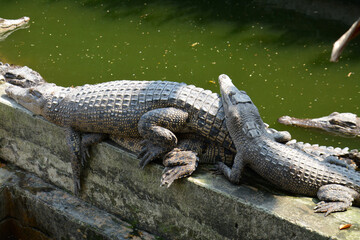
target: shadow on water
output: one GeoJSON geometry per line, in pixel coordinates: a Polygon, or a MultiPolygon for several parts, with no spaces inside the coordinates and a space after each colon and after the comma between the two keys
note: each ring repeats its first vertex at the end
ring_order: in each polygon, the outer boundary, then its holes
{"type": "MultiPolygon", "coordinates": [[[[276,9],[270,4],[264,3],[260,5],[258,2],[250,1],[229,0],[225,1],[216,0],[212,1],[206,0],[193,1],[189,0],[172,0],[168,1],[160,0],[148,2],[141,0],[128,0],[124,1],[114,0],[84,0],[79,2],[84,6],[92,8],[95,7],[102,8],[106,13],[106,18],[111,18],[114,20],[124,17],[135,15],[142,17],[144,21],[151,22],[159,26],[170,21],[181,20],[190,20],[195,22],[200,25],[205,25],[216,22],[223,21],[233,24],[233,30],[228,33],[228,35],[236,34],[247,29],[250,24],[265,24],[271,27],[275,31],[282,31],[281,37],[277,38],[262,38],[262,42],[274,45],[303,46],[310,43],[331,44],[337,40],[349,27],[345,24],[338,21],[313,17],[290,10],[277,8],[276,9]],[[161,15],[155,14],[153,10],[159,6],[171,11],[162,13],[161,15]]],[[[360,58],[360,44],[354,43],[350,43],[350,50],[343,52],[343,58],[352,61],[358,61],[360,58]]],[[[320,53],[316,58],[309,62],[317,64],[328,61],[328,52],[324,53],[320,53]]],[[[249,41],[257,40],[252,37],[249,41]]],[[[356,1],[351,4],[357,4],[356,1]]]]}
{"type": "Polygon", "coordinates": [[[101,7],[107,13],[106,16],[115,19],[131,15],[135,15],[146,16],[149,21],[156,22],[160,25],[170,21],[178,19],[182,20],[185,17],[190,18],[200,24],[207,24],[218,21],[226,21],[234,24],[234,30],[228,34],[237,33],[246,29],[247,25],[261,22],[271,26],[276,30],[285,30],[286,32],[280,40],[282,42],[297,44],[304,44],[315,41],[325,41],[332,42],[338,38],[348,27],[348,26],[337,21],[325,20],[315,18],[289,10],[281,9],[275,9],[270,5],[263,4],[261,5],[252,1],[241,1],[235,0],[219,1],[221,0],[207,1],[173,0],[169,1],[159,0],[148,3],[147,1],[131,0],[124,1],[108,0],[103,1],[97,0],[85,0],[80,2],[83,6],[90,7],[101,7]],[[164,12],[159,16],[151,16],[153,7],[160,7],[160,6],[173,10],[168,13],[164,12]]]}

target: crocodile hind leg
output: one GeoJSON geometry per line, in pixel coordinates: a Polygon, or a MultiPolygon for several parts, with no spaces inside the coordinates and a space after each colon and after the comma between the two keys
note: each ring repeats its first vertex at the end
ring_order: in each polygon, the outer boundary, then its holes
{"type": "Polygon", "coordinates": [[[158,109],[152,110],[142,115],[138,123],[138,130],[141,136],[145,139],[142,143],[142,150],[139,155],[140,160],[140,165],[142,168],[155,159],[161,157],[165,154],[171,150],[176,146],[178,142],[174,132],[181,132],[185,128],[188,117],[188,113],[180,109],[172,108],[162,108],[158,109]]]}
{"type": "Polygon", "coordinates": [[[319,188],[317,195],[321,202],[318,203],[315,208],[314,207],[315,212],[325,212],[325,216],[329,215],[330,213],[335,212],[346,211],[352,204],[353,200],[360,200],[360,194],[354,190],[342,185],[332,184],[328,184],[330,185],[325,185],[319,188]]]}
{"type": "Polygon", "coordinates": [[[101,141],[106,138],[107,135],[105,134],[89,133],[83,134],[71,128],[67,129],[67,143],[70,149],[70,157],[72,169],[73,178],[74,186],[74,191],[75,195],[79,194],[81,188],[80,179],[82,167],[86,161],[86,156],[89,155],[88,151],[88,147],[101,141]]]}
{"type": "Polygon", "coordinates": [[[198,164],[199,159],[194,151],[186,151],[176,148],[166,154],[164,158],[163,165],[165,166],[161,180],[161,186],[165,186],[170,187],[171,184],[177,179],[189,176],[194,172],[198,164]]]}

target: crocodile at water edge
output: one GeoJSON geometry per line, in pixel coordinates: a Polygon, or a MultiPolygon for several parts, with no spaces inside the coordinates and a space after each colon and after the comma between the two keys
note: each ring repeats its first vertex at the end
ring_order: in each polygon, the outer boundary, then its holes
{"type": "Polygon", "coordinates": [[[258,110],[249,97],[246,92],[238,90],[227,75],[224,74],[219,77],[220,88],[226,119],[226,124],[237,151],[233,164],[231,168],[222,163],[218,163],[218,170],[224,174],[232,183],[239,183],[243,168],[247,165],[261,176],[275,185],[280,188],[297,194],[301,194],[309,196],[317,196],[321,201],[315,206],[315,212],[325,212],[325,216],[333,212],[344,211],[353,204],[360,205],[360,174],[354,170],[326,162],[319,161],[311,155],[285,145],[278,143],[271,138],[266,131],[258,110]]]}
{"type": "MultiPolygon", "coordinates": [[[[94,85],[86,85],[81,87],[71,88],[60,87],[47,82],[36,72],[27,67],[22,67],[5,64],[0,64],[0,75],[9,84],[6,90],[7,94],[33,113],[41,115],[48,120],[67,129],[68,141],[70,148],[74,182],[74,193],[78,193],[80,189],[80,178],[81,164],[85,161],[88,154],[88,147],[109,137],[119,145],[135,153],[139,153],[142,167],[154,159],[163,157],[163,163],[166,168],[160,184],[169,186],[176,179],[190,175],[196,168],[198,161],[209,163],[221,161],[231,165],[235,150],[224,123],[224,116],[220,98],[216,93],[183,83],[154,81],[116,81],[94,85]],[[128,143],[138,142],[143,138],[141,151],[133,143],[130,147],[128,143]]],[[[268,128],[272,136],[279,141],[287,141],[291,138],[289,132],[280,132],[268,128]]]]}
{"type": "Polygon", "coordinates": [[[334,112],[329,115],[319,118],[308,119],[308,118],[303,119],[292,117],[287,116],[283,116],[278,119],[278,122],[286,125],[290,125],[300,127],[317,129],[326,131],[340,136],[347,137],[360,137],[360,118],[356,114],[350,113],[342,113],[334,112]]]}
{"type": "MultiPolygon", "coordinates": [[[[163,159],[163,163],[165,167],[165,172],[162,177],[162,185],[169,186],[174,180],[191,174],[196,168],[198,161],[206,163],[214,163],[217,161],[222,161],[231,166],[235,153],[233,148],[225,148],[205,138],[201,139],[200,135],[188,134],[177,134],[178,142],[177,146],[168,153],[163,159]]],[[[0,77],[3,75],[4,80],[9,83],[30,89],[23,89],[23,91],[34,90],[39,91],[41,88],[29,88],[32,87],[37,87],[44,84],[52,88],[53,84],[48,85],[42,77],[36,72],[27,67],[22,67],[5,64],[0,64],[0,77]]],[[[135,153],[141,153],[141,148],[140,144],[141,139],[137,137],[133,137],[130,139],[122,133],[112,132],[110,134],[111,139],[121,146],[135,153]]],[[[86,154],[76,151],[76,157],[72,155],[74,178],[74,186],[75,192],[78,191],[79,181],[80,161],[78,158],[84,159],[86,154]]],[[[217,94],[206,91],[214,101],[214,107],[218,114],[214,116],[214,121],[222,123],[223,119],[222,111],[222,107],[217,94]]],[[[287,132],[278,132],[274,129],[266,128],[278,141],[287,141],[291,138],[287,132]]],[[[76,145],[78,149],[82,148],[85,153],[88,145],[96,142],[85,143],[84,141],[88,141],[94,137],[94,135],[85,134],[79,131],[77,135],[83,139],[80,147],[76,145]]],[[[337,157],[342,156],[348,151],[334,151],[329,148],[325,154],[314,149],[316,156],[325,157],[332,155],[337,157]]],[[[190,87],[197,91],[204,90],[193,86],[188,86],[184,84],[174,83],[170,83],[172,84],[190,87]]],[[[102,92],[92,93],[99,97],[104,96],[109,97],[106,92],[102,92]]],[[[113,112],[114,116],[110,114],[109,118],[118,118],[115,114],[119,115],[119,112],[113,112]]],[[[292,141],[292,145],[302,149],[304,145],[298,145],[292,141]]],[[[106,119],[95,119],[101,125],[106,119]]],[[[99,138],[96,140],[101,140],[106,136],[94,134],[99,138]]],[[[113,121],[111,123],[105,126],[111,127],[117,124],[113,121]]],[[[74,103],[73,107],[80,106],[80,103],[74,103]]],[[[31,98],[32,95],[29,93],[29,100],[37,100],[31,98]]],[[[88,110],[83,109],[82,111],[91,113],[89,108],[88,110]]],[[[67,102],[65,100],[62,106],[66,106],[67,102]]],[[[55,89],[65,89],[56,86],[55,89]]],[[[94,116],[100,116],[95,111],[94,116]]],[[[121,86],[117,85],[114,90],[121,86]]],[[[73,142],[70,140],[71,147],[73,142]]],[[[53,99],[57,96],[51,96],[53,99]]],[[[19,99],[22,95],[18,95],[19,99]]],[[[92,123],[96,126],[96,122],[92,123]]],[[[136,127],[132,130],[136,131],[136,127]]]]}
{"type": "Polygon", "coordinates": [[[0,18],[0,41],[2,41],[6,39],[9,35],[18,30],[21,29],[27,28],[30,20],[30,18],[25,16],[24,17],[17,19],[13,19],[15,20],[0,18]]]}
{"type": "Polygon", "coordinates": [[[137,138],[141,137],[145,139],[143,143],[143,150],[140,154],[142,167],[154,159],[162,156],[175,148],[178,144],[178,140],[174,133],[197,133],[208,139],[229,150],[235,151],[223,121],[224,116],[218,95],[200,88],[182,83],[155,81],[114,81],[93,85],[88,85],[72,88],[59,87],[51,83],[46,83],[30,88],[24,88],[14,85],[9,85],[6,89],[7,95],[32,112],[43,117],[49,121],[66,128],[69,146],[71,147],[74,184],[74,192],[78,193],[80,186],[79,178],[81,166],[87,155],[87,147],[104,139],[109,135],[115,138],[124,137],[137,138]]]}

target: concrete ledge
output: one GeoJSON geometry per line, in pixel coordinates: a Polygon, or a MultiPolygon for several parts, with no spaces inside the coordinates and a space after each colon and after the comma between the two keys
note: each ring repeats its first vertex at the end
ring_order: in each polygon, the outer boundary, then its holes
{"type": "MultiPolygon", "coordinates": [[[[162,167],[153,163],[142,171],[138,167],[138,161],[135,156],[108,143],[102,143],[92,148],[90,159],[82,180],[83,186],[82,199],[128,221],[142,229],[170,239],[330,239],[357,239],[360,235],[360,209],[354,206],[347,212],[333,214],[325,218],[322,214],[315,214],[312,209],[315,205],[316,199],[292,196],[269,187],[254,175],[244,177],[244,183],[239,186],[232,185],[221,176],[212,175],[205,167],[200,168],[192,177],[178,181],[168,189],[159,187],[162,167]],[[345,230],[339,230],[339,225],[351,222],[352,228],[345,230]]],[[[49,182],[68,191],[72,191],[71,169],[63,129],[31,114],[5,96],[0,97],[0,157],[8,162],[37,175],[49,182]]],[[[0,85],[0,95],[2,95],[4,87],[0,85]]]]}
{"type": "Polygon", "coordinates": [[[106,212],[95,207],[51,185],[44,182],[33,174],[18,170],[3,169],[0,169],[0,228],[1,238],[4,239],[11,235],[16,237],[16,239],[38,239],[42,240],[49,239],[102,239],[106,240],[129,239],[145,239],[155,239],[156,237],[148,233],[134,229],[131,225],[106,212]]]}

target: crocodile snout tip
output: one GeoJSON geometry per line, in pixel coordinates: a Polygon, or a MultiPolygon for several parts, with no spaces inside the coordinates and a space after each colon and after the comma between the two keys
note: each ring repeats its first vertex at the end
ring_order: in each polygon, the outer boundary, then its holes
{"type": "Polygon", "coordinates": [[[218,77],[219,81],[219,82],[227,80],[231,80],[230,79],[226,74],[223,74],[219,75],[219,79],[218,77]]]}
{"type": "Polygon", "coordinates": [[[24,16],[23,18],[25,22],[29,22],[30,21],[30,17],[24,16]]]}

